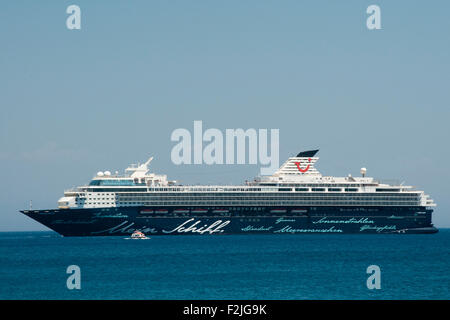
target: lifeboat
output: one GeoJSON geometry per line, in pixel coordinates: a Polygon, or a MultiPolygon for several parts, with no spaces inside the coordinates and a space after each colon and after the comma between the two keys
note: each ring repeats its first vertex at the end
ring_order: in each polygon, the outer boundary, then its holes
{"type": "Polygon", "coordinates": [[[278,214],[285,213],[288,211],[285,209],[274,209],[269,212],[271,213],[276,213],[278,214]]]}
{"type": "Polygon", "coordinates": [[[216,209],[212,211],[214,212],[212,213],[225,214],[223,213],[227,213],[230,211],[226,209],[216,209]]]}
{"type": "Polygon", "coordinates": [[[292,209],[291,212],[292,213],[296,214],[303,213],[307,213],[307,210],[303,209],[292,209]]]}
{"type": "Polygon", "coordinates": [[[177,214],[185,214],[189,213],[189,210],[185,209],[175,209],[173,212],[177,214]]]}
{"type": "Polygon", "coordinates": [[[208,210],[206,209],[195,209],[191,211],[192,213],[199,214],[203,214],[208,212],[208,210]]]}

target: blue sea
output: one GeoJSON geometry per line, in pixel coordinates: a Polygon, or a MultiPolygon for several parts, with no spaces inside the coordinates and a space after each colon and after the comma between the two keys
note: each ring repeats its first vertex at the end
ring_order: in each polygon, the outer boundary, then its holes
{"type": "Polygon", "coordinates": [[[450,299],[450,229],[441,229],[439,233],[432,235],[270,235],[200,236],[155,236],[147,240],[129,240],[122,237],[104,237],[64,238],[53,232],[12,232],[0,233],[0,299],[450,299]],[[81,290],[69,290],[65,284],[69,275],[65,272],[70,265],[79,265],[81,290]],[[381,289],[368,289],[366,283],[369,276],[366,268],[371,265],[379,265],[381,289]]]}

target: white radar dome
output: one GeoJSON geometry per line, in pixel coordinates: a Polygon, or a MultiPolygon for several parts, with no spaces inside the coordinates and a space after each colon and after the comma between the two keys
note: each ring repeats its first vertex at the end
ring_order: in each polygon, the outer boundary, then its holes
{"type": "Polygon", "coordinates": [[[99,171],[97,174],[97,176],[102,176],[105,174],[103,172],[99,171]]]}
{"type": "Polygon", "coordinates": [[[106,176],[110,176],[111,174],[111,172],[109,171],[105,171],[104,174],[106,176]]]}
{"type": "Polygon", "coordinates": [[[367,171],[367,169],[363,167],[363,168],[360,169],[360,172],[363,177],[366,175],[367,171]]]}

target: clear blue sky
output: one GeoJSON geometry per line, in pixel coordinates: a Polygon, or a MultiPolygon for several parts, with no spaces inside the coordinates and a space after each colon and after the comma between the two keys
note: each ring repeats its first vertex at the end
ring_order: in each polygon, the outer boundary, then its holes
{"type": "Polygon", "coordinates": [[[186,183],[240,183],[258,174],[260,168],[254,165],[228,166],[175,166],[170,160],[170,133],[177,128],[192,128],[194,120],[203,120],[205,128],[280,128],[280,160],[309,148],[320,148],[318,168],[323,174],[342,176],[351,173],[357,176],[362,165],[368,168],[368,175],[380,178],[396,178],[425,190],[438,203],[433,220],[438,227],[450,227],[449,169],[450,63],[450,1],[95,1],[7,1],[0,3],[0,161],[1,171],[0,198],[0,230],[42,230],[41,226],[17,211],[28,207],[31,198],[35,208],[54,208],[64,189],[87,183],[98,170],[120,171],[130,163],[145,160],[150,155],[156,156],[152,164],[155,171],[186,183]],[[82,30],[72,32],[66,28],[66,7],[71,4],[80,5],[82,12],[82,30]],[[382,30],[370,31],[366,28],[366,9],[371,3],[381,6],[382,30]]]}

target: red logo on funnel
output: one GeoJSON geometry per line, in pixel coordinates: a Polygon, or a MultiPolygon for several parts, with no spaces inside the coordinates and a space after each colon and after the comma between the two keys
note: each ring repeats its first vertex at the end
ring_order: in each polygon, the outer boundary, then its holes
{"type": "MultiPolygon", "coordinates": [[[[300,172],[304,173],[308,171],[310,167],[310,164],[308,164],[306,168],[302,169],[300,166],[301,163],[299,162],[295,162],[295,163],[297,167],[300,172]]],[[[311,162],[311,158],[307,159],[310,161],[308,162],[311,162]]]]}

